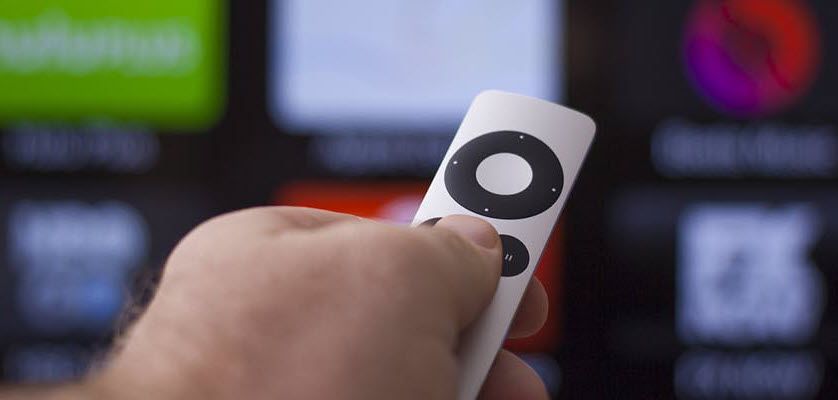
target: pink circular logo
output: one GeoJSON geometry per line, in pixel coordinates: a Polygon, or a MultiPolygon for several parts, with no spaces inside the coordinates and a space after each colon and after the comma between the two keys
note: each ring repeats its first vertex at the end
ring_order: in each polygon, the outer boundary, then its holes
{"type": "Polygon", "coordinates": [[[778,112],[794,103],[811,85],[815,78],[820,60],[820,41],[814,16],[803,0],[700,0],[691,11],[687,25],[684,47],[684,54],[688,73],[697,89],[711,104],[721,111],[740,118],[755,118],[778,112]]]}

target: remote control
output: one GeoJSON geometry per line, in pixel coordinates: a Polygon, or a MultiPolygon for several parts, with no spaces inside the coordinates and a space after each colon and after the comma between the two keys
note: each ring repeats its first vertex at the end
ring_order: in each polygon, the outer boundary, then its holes
{"type": "Polygon", "coordinates": [[[478,95],[472,104],[437,172],[415,217],[413,225],[432,225],[444,216],[457,214],[477,216],[491,223],[500,234],[503,248],[503,266],[502,277],[492,302],[465,334],[458,350],[460,369],[458,400],[471,400],[476,398],[503,342],[515,313],[558,218],[594,137],[595,123],[586,115],[546,101],[499,91],[487,91],[478,95]]]}

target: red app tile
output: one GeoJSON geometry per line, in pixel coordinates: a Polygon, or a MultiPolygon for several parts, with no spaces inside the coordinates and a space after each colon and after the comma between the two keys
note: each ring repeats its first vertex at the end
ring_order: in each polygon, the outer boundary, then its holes
{"type": "Polygon", "coordinates": [[[541,352],[545,353],[552,352],[557,349],[560,337],[560,323],[562,291],[561,282],[563,266],[561,262],[561,246],[562,236],[561,223],[552,234],[539,263],[535,275],[543,284],[548,295],[549,310],[547,319],[541,330],[532,337],[520,339],[508,339],[503,348],[516,352],[524,352],[528,353],[541,352]]]}

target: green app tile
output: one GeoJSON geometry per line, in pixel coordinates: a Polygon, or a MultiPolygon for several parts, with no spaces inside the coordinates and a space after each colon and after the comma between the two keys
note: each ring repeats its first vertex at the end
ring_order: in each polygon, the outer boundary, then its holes
{"type": "Polygon", "coordinates": [[[224,104],[225,73],[226,9],[219,0],[0,0],[0,124],[31,120],[78,121],[102,118],[143,123],[162,128],[197,130],[206,128],[218,119],[224,104]]]}

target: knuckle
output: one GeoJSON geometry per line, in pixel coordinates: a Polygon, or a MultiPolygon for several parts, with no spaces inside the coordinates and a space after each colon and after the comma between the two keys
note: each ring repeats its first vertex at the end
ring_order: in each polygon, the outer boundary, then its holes
{"type": "Polygon", "coordinates": [[[203,233],[207,231],[214,231],[218,229],[224,229],[233,224],[264,217],[271,212],[269,207],[258,207],[254,208],[248,208],[221,214],[204,221],[191,231],[190,235],[197,233],[203,233]]]}
{"type": "Polygon", "coordinates": [[[352,232],[352,238],[348,243],[352,251],[344,251],[355,255],[352,260],[346,264],[354,270],[359,268],[367,281],[363,289],[374,295],[381,291],[395,291],[404,294],[412,293],[411,287],[421,283],[424,261],[428,256],[428,247],[420,237],[405,228],[398,228],[376,224],[368,224],[352,232]]]}
{"type": "Polygon", "coordinates": [[[242,227],[252,221],[263,221],[269,218],[281,218],[285,211],[279,210],[274,210],[270,207],[261,207],[240,210],[219,215],[205,221],[194,228],[182,238],[172,251],[167,264],[181,264],[171,262],[191,259],[196,260],[203,260],[210,256],[218,261],[222,261],[226,253],[235,253],[248,250],[239,246],[254,242],[242,240],[245,233],[240,232],[242,227]]]}
{"type": "Polygon", "coordinates": [[[184,237],[184,242],[197,236],[202,236],[209,235],[213,236],[224,235],[229,235],[231,228],[252,225],[258,225],[278,227],[284,226],[286,222],[294,218],[293,207],[288,207],[267,206],[265,207],[257,207],[247,208],[222,214],[209,219],[203,222],[197,226],[184,237]]]}

